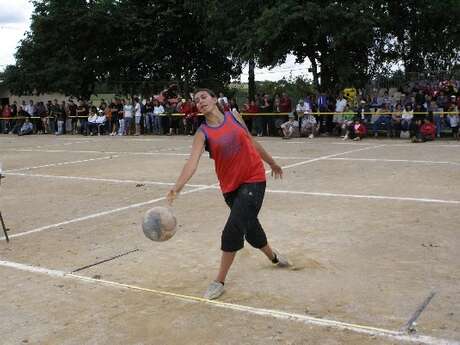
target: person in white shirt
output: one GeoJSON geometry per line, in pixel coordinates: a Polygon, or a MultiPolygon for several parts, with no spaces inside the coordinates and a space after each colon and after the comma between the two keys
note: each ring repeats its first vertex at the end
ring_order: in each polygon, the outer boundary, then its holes
{"type": "Polygon", "coordinates": [[[133,115],[133,111],[134,109],[132,103],[129,101],[123,100],[123,108],[124,128],[124,132],[122,132],[122,135],[130,135],[130,132],[133,115]]]}
{"type": "Polygon", "coordinates": [[[93,135],[97,133],[98,135],[102,134],[100,129],[104,127],[106,121],[106,117],[103,111],[101,110],[97,110],[97,108],[92,106],[91,110],[90,115],[88,118],[88,125],[89,135],[93,135]]]}
{"type": "Polygon", "coordinates": [[[98,118],[97,112],[97,108],[93,106],[93,107],[90,108],[90,111],[87,122],[87,127],[89,134],[90,135],[94,135],[94,133],[97,128],[97,116],[98,118]]]}
{"type": "Polygon", "coordinates": [[[284,136],[283,139],[290,139],[295,136],[298,136],[299,132],[299,122],[295,120],[295,116],[292,112],[288,116],[289,120],[281,125],[281,127],[284,136]]]}
{"type": "Polygon", "coordinates": [[[339,95],[336,101],[335,110],[336,115],[335,113],[333,116],[333,127],[334,129],[338,128],[342,128],[341,127],[343,123],[343,115],[340,113],[343,113],[347,105],[347,100],[344,98],[342,93],[339,93],[339,95]]]}
{"type": "Polygon", "coordinates": [[[297,116],[300,118],[302,116],[306,113],[312,112],[311,111],[311,109],[309,103],[307,103],[303,100],[305,99],[300,99],[296,107],[297,116]]]}
{"type": "Polygon", "coordinates": [[[453,138],[459,140],[458,131],[459,133],[459,121],[458,108],[455,106],[451,106],[449,110],[449,112],[453,112],[455,114],[448,114],[448,119],[452,133],[453,138]]]}
{"type": "Polygon", "coordinates": [[[161,134],[162,134],[161,116],[165,111],[163,105],[160,104],[158,100],[155,99],[153,102],[154,107],[153,110],[153,129],[154,133],[161,134]]]}
{"type": "Polygon", "coordinates": [[[24,110],[31,116],[32,116],[36,115],[34,114],[35,112],[35,108],[33,100],[30,100],[29,104],[26,105],[24,110]]]}
{"type": "Polygon", "coordinates": [[[405,105],[405,106],[401,116],[401,129],[404,133],[405,132],[409,131],[411,120],[412,122],[413,114],[413,110],[411,105],[409,104],[405,105]]]}
{"type": "Polygon", "coordinates": [[[218,104],[222,104],[221,103],[222,100],[227,106],[229,104],[228,99],[222,92],[219,93],[218,104]]]}
{"type": "Polygon", "coordinates": [[[318,130],[318,126],[316,118],[311,113],[305,112],[302,118],[301,123],[301,134],[311,139],[316,135],[318,130]]]}
{"type": "Polygon", "coordinates": [[[345,99],[341,93],[340,92],[339,96],[336,101],[335,112],[337,113],[341,113],[344,111],[347,104],[347,100],[345,99]]]}
{"type": "Polygon", "coordinates": [[[134,100],[134,104],[135,122],[135,126],[136,130],[135,135],[138,136],[140,135],[140,126],[142,118],[142,116],[141,105],[138,97],[135,97],[134,100]]]}

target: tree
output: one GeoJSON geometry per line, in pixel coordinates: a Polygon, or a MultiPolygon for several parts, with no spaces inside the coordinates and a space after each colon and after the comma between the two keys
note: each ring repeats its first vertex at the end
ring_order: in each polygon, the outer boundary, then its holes
{"type": "Polygon", "coordinates": [[[437,71],[450,71],[454,65],[460,62],[460,36],[458,32],[458,19],[460,15],[460,2],[456,0],[436,1],[421,0],[399,1],[389,0],[387,4],[388,20],[385,21],[384,29],[388,35],[388,44],[389,50],[395,58],[401,60],[405,68],[406,75],[411,73],[437,71]]]}
{"type": "MultiPolygon", "coordinates": [[[[150,94],[154,90],[158,91],[172,81],[177,81],[186,93],[196,85],[205,85],[209,87],[221,87],[230,82],[231,77],[237,75],[240,71],[222,48],[209,40],[205,25],[206,19],[205,12],[195,2],[174,0],[155,1],[151,0],[136,1],[132,0],[71,0],[64,2],[57,0],[36,0],[31,29],[27,37],[21,43],[16,55],[17,64],[6,69],[6,81],[14,93],[28,93],[34,90],[39,93],[54,91],[88,99],[93,92],[96,84],[106,82],[113,87],[130,94],[139,93],[150,94]]],[[[208,0],[199,0],[206,4],[208,0]]]]}
{"type": "Polygon", "coordinates": [[[256,88],[254,70],[259,61],[261,47],[254,34],[257,28],[256,22],[266,7],[271,5],[274,1],[272,0],[254,0],[250,1],[232,0],[221,0],[217,1],[213,1],[209,9],[211,36],[217,45],[221,45],[234,62],[235,66],[239,68],[246,62],[249,68],[248,89],[249,98],[254,99],[256,88]]]}
{"type": "Polygon", "coordinates": [[[256,33],[257,43],[261,48],[259,59],[262,65],[273,66],[285,60],[287,55],[293,53],[296,57],[298,62],[303,62],[307,57],[310,61],[315,84],[324,90],[336,90],[350,85],[362,86],[368,79],[371,66],[368,57],[368,53],[374,43],[374,28],[377,24],[377,19],[367,1],[356,1],[352,2],[338,1],[317,1],[287,0],[266,8],[256,23],[257,29],[256,33]]]}
{"type": "Polygon", "coordinates": [[[41,93],[53,91],[84,98],[88,98],[94,92],[95,83],[104,78],[106,58],[114,54],[114,48],[111,44],[109,32],[113,32],[110,25],[99,25],[106,22],[108,18],[108,13],[113,6],[110,1],[96,1],[74,0],[64,2],[60,1],[52,1],[38,0],[34,2],[35,8],[32,18],[31,30],[20,44],[16,54],[16,65],[6,68],[6,82],[14,93],[21,94],[34,92],[41,93]],[[101,37],[109,38],[104,41],[101,37]]]}

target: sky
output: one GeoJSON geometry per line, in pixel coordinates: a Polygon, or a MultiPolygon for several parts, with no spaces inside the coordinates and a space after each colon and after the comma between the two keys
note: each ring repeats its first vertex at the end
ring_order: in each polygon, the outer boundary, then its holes
{"type": "MultiPolygon", "coordinates": [[[[15,63],[14,55],[21,39],[25,37],[25,33],[30,29],[30,20],[33,10],[33,6],[29,0],[0,0],[0,40],[1,44],[0,53],[0,71],[4,70],[7,65],[15,63]]],[[[296,65],[294,56],[288,56],[285,63],[273,69],[256,69],[255,73],[255,77],[257,81],[268,80],[275,81],[280,79],[306,75],[309,64],[305,63],[296,65]]],[[[246,65],[240,79],[241,82],[247,82],[248,78],[248,69],[246,65]]]]}
{"type": "Polygon", "coordinates": [[[30,25],[30,19],[33,9],[33,5],[27,0],[0,0],[0,40],[1,44],[0,53],[0,70],[2,70],[9,64],[14,64],[15,62],[14,54],[18,45],[20,40],[24,37],[25,32],[29,31],[30,25]]]}

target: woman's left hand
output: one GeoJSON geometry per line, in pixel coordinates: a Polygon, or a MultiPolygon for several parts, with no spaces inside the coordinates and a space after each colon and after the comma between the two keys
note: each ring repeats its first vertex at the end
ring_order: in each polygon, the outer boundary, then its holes
{"type": "Polygon", "coordinates": [[[271,176],[275,178],[276,179],[282,179],[283,175],[283,171],[281,167],[278,164],[274,163],[270,166],[271,168],[271,176]]]}

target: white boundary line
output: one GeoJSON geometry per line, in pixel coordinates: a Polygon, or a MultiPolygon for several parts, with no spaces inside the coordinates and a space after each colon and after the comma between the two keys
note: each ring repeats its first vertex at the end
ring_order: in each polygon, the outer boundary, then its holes
{"type": "MultiPolygon", "coordinates": [[[[134,184],[157,185],[174,186],[176,183],[166,182],[162,182],[142,180],[129,180],[117,179],[103,178],[85,177],[62,175],[57,175],[35,174],[18,173],[12,172],[14,173],[3,173],[3,175],[10,176],[38,177],[41,178],[62,179],[82,181],[102,182],[126,184],[134,184]]],[[[198,184],[187,184],[184,186],[193,188],[198,187],[211,187],[210,185],[198,184]]]]}
{"type": "MultiPolygon", "coordinates": [[[[292,144],[331,145],[347,145],[360,146],[377,144],[379,142],[384,143],[385,146],[393,147],[420,147],[422,145],[417,145],[413,143],[401,143],[391,144],[392,141],[382,140],[375,140],[370,138],[364,142],[344,141],[340,140],[340,138],[328,137],[331,139],[336,139],[336,142],[330,141],[323,141],[322,138],[318,139],[300,140],[278,141],[276,137],[274,140],[258,140],[259,143],[267,143],[280,142],[283,144],[292,144]]],[[[430,142],[426,142],[422,147],[445,147],[456,148],[460,147],[460,144],[442,144],[430,142]]]]}
{"type": "Polygon", "coordinates": [[[253,307],[214,300],[208,300],[198,297],[174,293],[166,291],[151,289],[133,285],[125,284],[107,280],[97,279],[56,270],[49,269],[8,261],[0,260],[0,266],[6,267],[28,272],[47,275],[56,278],[71,279],[94,284],[106,286],[118,289],[125,289],[154,294],[182,300],[202,303],[208,305],[265,317],[269,317],[282,320],[301,322],[305,324],[351,331],[357,333],[380,337],[393,339],[394,340],[427,345],[460,345],[457,341],[450,340],[423,335],[410,335],[403,332],[374,327],[332,320],[312,317],[312,316],[269,309],[253,307]]]}
{"type": "MultiPolygon", "coordinates": [[[[94,218],[101,216],[118,212],[151,204],[160,201],[165,200],[165,197],[155,199],[122,207],[89,215],[45,226],[11,235],[10,234],[9,238],[13,238],[28,235],[28,234],[40,232],[49,229],[54,228],[72,223],[94,218]]],[[[360,149],[357,149],[335,154],[316,158],[282,167],[285,169],[306,164],[328,158],[337,156],[343,154],[376,148],[383,145],[373,146],[360,149]]],[[[213,189],[216,185],[214,185],[199,187],[180,194],[187,194],[207,189],[213,189]]],[[[271,170],[266,170],[266,174],[270,174],[271,170]]],[[[4,239],[3,235],[0,240],[4,239]]]]}
{"type": "Polygon", "coordinates": [[[379,148],[384,146],[386,145],[379,145],[375,146],[371,146],[359,149],[350,150],[348,151],[335,154],[328,155],[311,159],[305,161],[283,166],[283,170],[284,169],[290,168],[306,164],[317,161],[324,160],[341,155],[356,152],[372,149],[379,148]]]}
{"type": "Polygon", "coordinates": [[[6,170],[5,173],[15,172],[43,168],[47,167],[60,166],[88,162],[92,161],[105,160],[119,157],[118,155],[114,155],[112,156],[108,156],[96,158],[87,159],[83,160],[71,161],[56,163],[49,164],[37,166],[20,168],[16,169],[6,170]]]}
{"type": "Polygon", "coordinates": [[[67,142],[61,143],[63,142],[58,143],[46,144],[35,146],[34,147],[38,149],[44,148],[45,147],[62,146],[67,146],[75,144],[85,143],[89,143],[92,141],[88,140],[76,140],[78,141],[67,142]]]}
{"type": "MultiPolygon", "coordinates": [[[[138,152],[132,151],[108,151],[86,150],[64,150],[60,149],[52,150],[47,150],[25,149],[16,149],[4,150],[2,151],[19,152],[32,152],[55,153],[77,153],[100,154],[111,154],[142,155],[155,155],[178,156],[189,156],[191,153],[183,153],[163,152],[166,151],[173,151],[179,148],[169,148],[167,149],[160,149],[157,151],[138,152]]],[[[178,149],[185,149],[185,148],[189,149],[191,147],[181,147],[178,149]]]]}
{"type": "MultiPolygon", "coordinates": [[[[64,150],[60,149],[52,150],[24,149],[10,149],[0,150],[0,151],[21,152],[34,152],[57,153],[77,153],[100,154],[140,155],[167,156],[189,156],[191,153],[163,152],[164,151],[170,151],[173,149],[160,149],[157,151],[140,152],[130,151],[108,151],[86,150],[64,150]]],[[[456,165],[460,165],[460,162],[446,161],[418,160],[396,159],[370,158],[337,157],[323,159],[325,160],[362,161],[398,163],[428,164],[456,165]]],[[[282,160],[299,159],[305,160],[306,159],[313,159],[313,157],[303,156],[275,156],[274,154],[273,158],[282,160]]],[[[174,148],[174,150],[181,149],[190,148],[190,146],[184,147],[174,148]]],[[[390,144],[385,146],[391,146],[390,144]]],[[[207,156],[206,152],[204,155],[207,156]]]]}
{"type": "MultiPolygon", "coordinates": [[[[356,198],[380,200],[412,201],[417,202],[432,203],[455,204],[460,204],[460,201],[456,200],[450,200],[427,198],[403,197],[393,196],[371,195],[349,194],[322,192],[310,192],[298,191],[282,190],[266,189],[266,193],[286,194],[303,195],[333,197],[356,198]]],[[[103,182],[119,184],[134,184],[157,185],[172,186],[176,183],[141,180],[126,180],[102,178],[84,177],[73,176],[55,175],[34,174],[16,173],[6,173],[3,175],[12,176],[17,176],[32,177],[58,179],[98,182],[103,182]]],[[[220,189],[216,184],[212,185],[194,184],[187,184],[184,186],[192,188],[199,188],[220,189]]],[[[267,171],[268,174],[271,171],[267,171]]]]}
{"type": "Polygon", "coordinates": [[[460,165],[460,162],[444,161],[440,161],[418,160],[414,160],[396,159],[392,159],[360,158],[336,157],[337,158],[331,158],[326,160],[331,160],[352,161],[362,161],[383,162],[387,162],[404,163],[425,164],[434,164],[432,165],[441,164],[456,165],[460,165]]]}
{"type": "Polygon", "coordinates": [[[446,200],[440,199],[422,198],[406,197],[388,196],[370,195],[348,194],[335,193],[317,192],[287,191],[289,190],[274,190],[268,189],[265,191],[271,193],[286,194],[290,194],[318,196],[333,197],[356,198],[368,199],[385,200],[406,201],[410,201],[428,203],[434,203],[453,204],[457,205],[460,204],[460,201],[456,200],[446,200]]]}
{"type": "MultiPolygon", "coordinates": [[[[28,235],[34,233],[40,232],[48,229],[55,228],[65,225],[78,222],[111,214],[127,210],[129,209],[141,207],[155,203],[167,199],[165,197],[158,198],[134,204],[96,213],[81,217],[57,223],[49,225],[44,226],[34,229],[11,235],[9,235],[9,239],[28,235]]],[[[181,193],[182,195],[191,193],[206,189],[212,189],[214,186],[203,186],[181,193]]],[[[4,235],[0,240],[5,239],[4,235]]]]}

